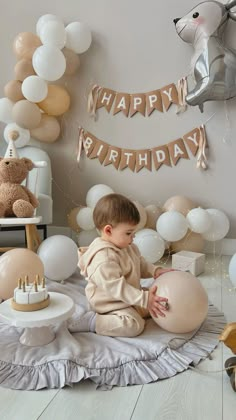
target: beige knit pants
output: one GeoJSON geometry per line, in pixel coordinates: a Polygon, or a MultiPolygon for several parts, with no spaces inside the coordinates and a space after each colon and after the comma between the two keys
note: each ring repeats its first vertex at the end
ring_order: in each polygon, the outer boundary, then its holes
{"type": "Polygon", "coordinates": [[[145,318],[149,317],[149,313],[147,309],[145,309],[138,307],[130,307],[125,309],[113,311],[106,314],[96,314],[96,325],[95,329],[97,334],[102,335],[117,337],[134,337],[140,335],[144,329],[145,323],[144,317],[145,318]]]}

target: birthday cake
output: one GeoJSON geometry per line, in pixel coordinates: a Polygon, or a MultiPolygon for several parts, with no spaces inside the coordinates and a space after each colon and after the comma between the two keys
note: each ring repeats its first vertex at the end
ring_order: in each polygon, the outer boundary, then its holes
{"type": "Polygon", "coordinates": [[[18,286],[14,290],[14,296],[11,301],[11,305],[14,310],[23,311],[34,311],[42,309],[47,307],[50,302],[50,298],[46,287],[44,277],[40,282],[39,276],[36,276],[36,280],[32,283],[29,283],[28,277],[26,275],[25,280],[19,279],[18,282],[18,286]]]}

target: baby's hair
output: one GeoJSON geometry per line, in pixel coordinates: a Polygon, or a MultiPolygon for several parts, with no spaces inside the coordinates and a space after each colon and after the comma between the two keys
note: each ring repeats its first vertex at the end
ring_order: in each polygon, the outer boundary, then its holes
{"type": "Polygon", "coordinates": [[[94,209],[93,216],[94,222],[97,229],[100,230],[105,226],[109,224],[110,225],[115,226],[120,223],[129,223],[133,225],[137,225],[140,221],[140,215],[138,210],[134,203],[124,196],[119,194],[112,193],[105,196],[100,199],[97,203],[94,209]]]}

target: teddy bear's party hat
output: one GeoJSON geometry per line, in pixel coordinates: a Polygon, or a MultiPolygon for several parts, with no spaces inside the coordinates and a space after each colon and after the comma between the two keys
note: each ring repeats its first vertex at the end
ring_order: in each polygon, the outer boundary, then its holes
{"type": "Polygon", "coordinates": [[[15,132],[13,131],[9,133],[9,140],[8,145],[4,158],[19,158],[14,142],[18,136],[16,138],[15,132]]]}

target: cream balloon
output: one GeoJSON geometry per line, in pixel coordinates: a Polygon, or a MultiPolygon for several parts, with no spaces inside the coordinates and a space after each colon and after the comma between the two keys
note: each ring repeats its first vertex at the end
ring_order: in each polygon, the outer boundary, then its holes
{"type": "Polygon", "coordinates": [[[145,208],[147,216],[146,226],[145,227],[156,230],[156,224],[159,217],[163,212],[163,210],[159,207],[153,204],[151,204],[145,207],[145,208]]]}
{"type": "Polygon", "coordinates": [[[49,45],[53,45],[61,49],[64,47],[66,40],[66,33],[64,25],[62,22],[54,20],[50,20],[44,24],[41,29],[40,33],[40,37],[42,44],[49,45]]]}
{"type": "Polygon", "coordinates": [[[66,68],[66,61],[64,56],[60,49],[52,45],[43,45],[36,49],[33,55],[32,60],[33,67],[37,75],[43,79],[47,81],[54,81],[60,79],[64,73],[66,68]]]}
{"type": "Polygon", "coordinates": [[[25,79],[22,84],[22,92],[25,98],[30,101],[36,103],[34,102],[39,102],[45,99],[48,93],[48,88],[47,83],[43,79],[38,76],[34,75],[33,75],[26,78],[25,79]]]}
{"type": "Polygon", "coordinates": [[[17,124],[23,128],[30,129],[32,129],[36,127],[40,124],[41,118],[41,113],[39,107],[35,104],[27,100],[21,100],[14,104],[14,105],[12,109],[12,115],[13,119],[17,124]]]}
{"type": "Polygon", "coordinates": [[[77,246],[74,241],[70,238],[66,236],[62,235],[55,235],[48,238],[41,243],[39,247],[37,252],[44,265],[45,276],[50,280],[59,281],[65,280],[71,276],[75,271],[77,267],[78,261],[78,251],[77,246]]]}
{"type": "Polygon", "coordinates": [[[76,220],[80,228],[87,231],[87,230],[91,230],[95,228],[95,225],[93,219],[93,209],[92,209],[88,207],[82,207],[78,212],[76,218],[76,220]]]}
{"type": "Polygon", "coordinates": [[[171,271],[163,274],[155,280],[154,285],[157,285],[157,296],[166,297],[168,300],[169,309],[165,313],[165,317],[152,318],[163,329],[173,333],[187,333],[200,327],[200,326],[207,316],[208,308],[208,298],[205,290],[198,279],[193,275],[191,273],[179,271],[171,271]]]}
{"type": "Polygon", "coordinates": [[[0,121],[5,123],[9,123],[13,121],[12,115],[12,111],[14,104],[10,99],[4,97],[0,99],[0,121]]]}
{"type": "Polygon", "coordinates": [[[145,208],[139,203],[139,202],[135,201],[133,202],[138,210],[140,217],[140,221],[138,225],[137,226],[137,231],[143,229],[146,224],[147,220],[147,216],[145,208]]]}
{"type": "Polygon", "coordinates": [[[51,14],[44,14],[46,15],[42,15],[38,20],[36,26],[36,32],[39,37],[41,33],[41,31],[46,23],[53,21],[59,22],[63,23],[61,18],[55,15],[51,14]]]}
{"type": "Polygon", "coordinates": [[[85,23],[77,22],[73,22],[69,24],[65,27],[66,33],[66,42],[65,46],[70,49],[79,54],[83,53],[84,52],[90,47],[92,40],[91,32],[87,25],[85,23]]]}
{"type": "Polygon", "coordinates": [[[17,287],[17,282],[19,278],[24,279],[27,274],[30,282],[34,282],[37,274],[40,278],[44,276],[44,267],[42,262],[40,258],[32,251],[28,249],[20,248],[21,249],[16,248],[6,252],[0,257],[0,297],[5,300],[11,298],[14,292],[14,288],[17,287]]]}
{"type": "Polygon", "coordinates": [[[70,103],[70,97],[66,89],[61,86],[52,84],[48,86],[48,92],[47,96],[44,100],[39,102],[38,105],[46,114],[54,116],[58,116],[63,114],[69,109],[70,103]]]}
{"type": "Polygon", "coordinates": [[[73,51],[67,48],[63,48],[63,50],[62,51],[65,57],[66,61],[66,69],[64,74],[67,76],[72,76],[78,69],[80,65],[80,59],[78,55],[73,51]]]}
{"type": "Polygon", "coordinates": [[[35,75],[35,72],[32,65],[32,61],[23,58],[17,62],[14,68],[15,78],[17,80],[22,81],[26,78],[32,75],[35,75]]]}
{"type": "Polygon", "coordinates": [[[136,244],[141,254],[148,262],[153,263],[157,262],[163,256],[165,249],[165,243],[158,233],[154,230],[150,229],[143,229],[138,231],[135,235],[133,243],[136,244]]]}
{"type": "Polygon", "coordinates": [[[177,196],[170,197],[164,204],[163,209],[166,211],[170,211],[174,210],[179,212],[186,216],[189,211],[197,206],[192,200],[186,197],[177,195],[177,196]]]}
{"type": "Polygon", "coordinates": [[[11,80],[5,85],[4,90],[5,96],[10,99],[14,103],[20,100],[24,99],[24,96],[21,89],[22,89],[22,83],[18,80],[11,80]]]}
{"type": "Polygon", "coordinates": [[[82,207],[76,207],[72,209],[67,216],[68,224],[71,229],[76,232],[80,232],[80,228],[77,222],[76,217],[78,213],[81,208],[82,207]]]}
{"type": "Polygon", "coordinates": [[[174,252],[178,252],[183,250],[201,253],[203,251],[204,247],[205,241],[202,235],[188,230],[187,234],[181,240],[177,241],[171,243],[171,251],[174,252]]]}
{"type": "Polygon", "coordinates": [[[31,130],[30,131],[31,136],[37,140],[38,140],[45,143],[51,143],[55,142],[58,138],[60,134],[60,130],[61,130],[59,121],[54,117],[46,114],[42,114],[40,124],[35,128],[31,130]]]}
{"type": "Polygon", "coordinates": [[[159,233],[164,240],[168,241],[177,241],[183,238],[187,232],[188,227],[186,219],[180,212],[176,211],[168,211],[160,215],[160,216],[157,221],[157,225],[156,228],[159,233]]]}
{"type": "Polygon", "coordinates": [[[189,227],[192,231],[197,233],[201,233],[201,234],[205,232],[210,228],[211,224],[211,218],[208,212],[205,210],[201,208],[195,208],[191,210],[190,210],[186,217],[189,227]]]}
{"type": "Polygon", "coordinates": [[[93,208],[94,208],[99,199],[106,195],[113,193],[115,192],[108,186],[104,184],[97,184],[90,188],[86,196],[86,203],[88,207],[93,208]]]}
{"type": "Polygon", "coordinates": [[[211,224],[209,228],[205,233],[204,231],[203,237],[208,241],[215,241],[223,239],[225,237],[229,230],[230,225],[228,217],[220,210],[216,209],[207,209],[207,211],[210,216],[211,220],[211,224]]]}
{"type": "Polygon", "coordinates": [[[41,42],[38,36],[30,32],[20,32],[15,38],[13,44],[13,49],[17,57],[18,58],[22,59],[23,58],[30,60],[32,57],[36,49],[41,46],[41,42]]]}

